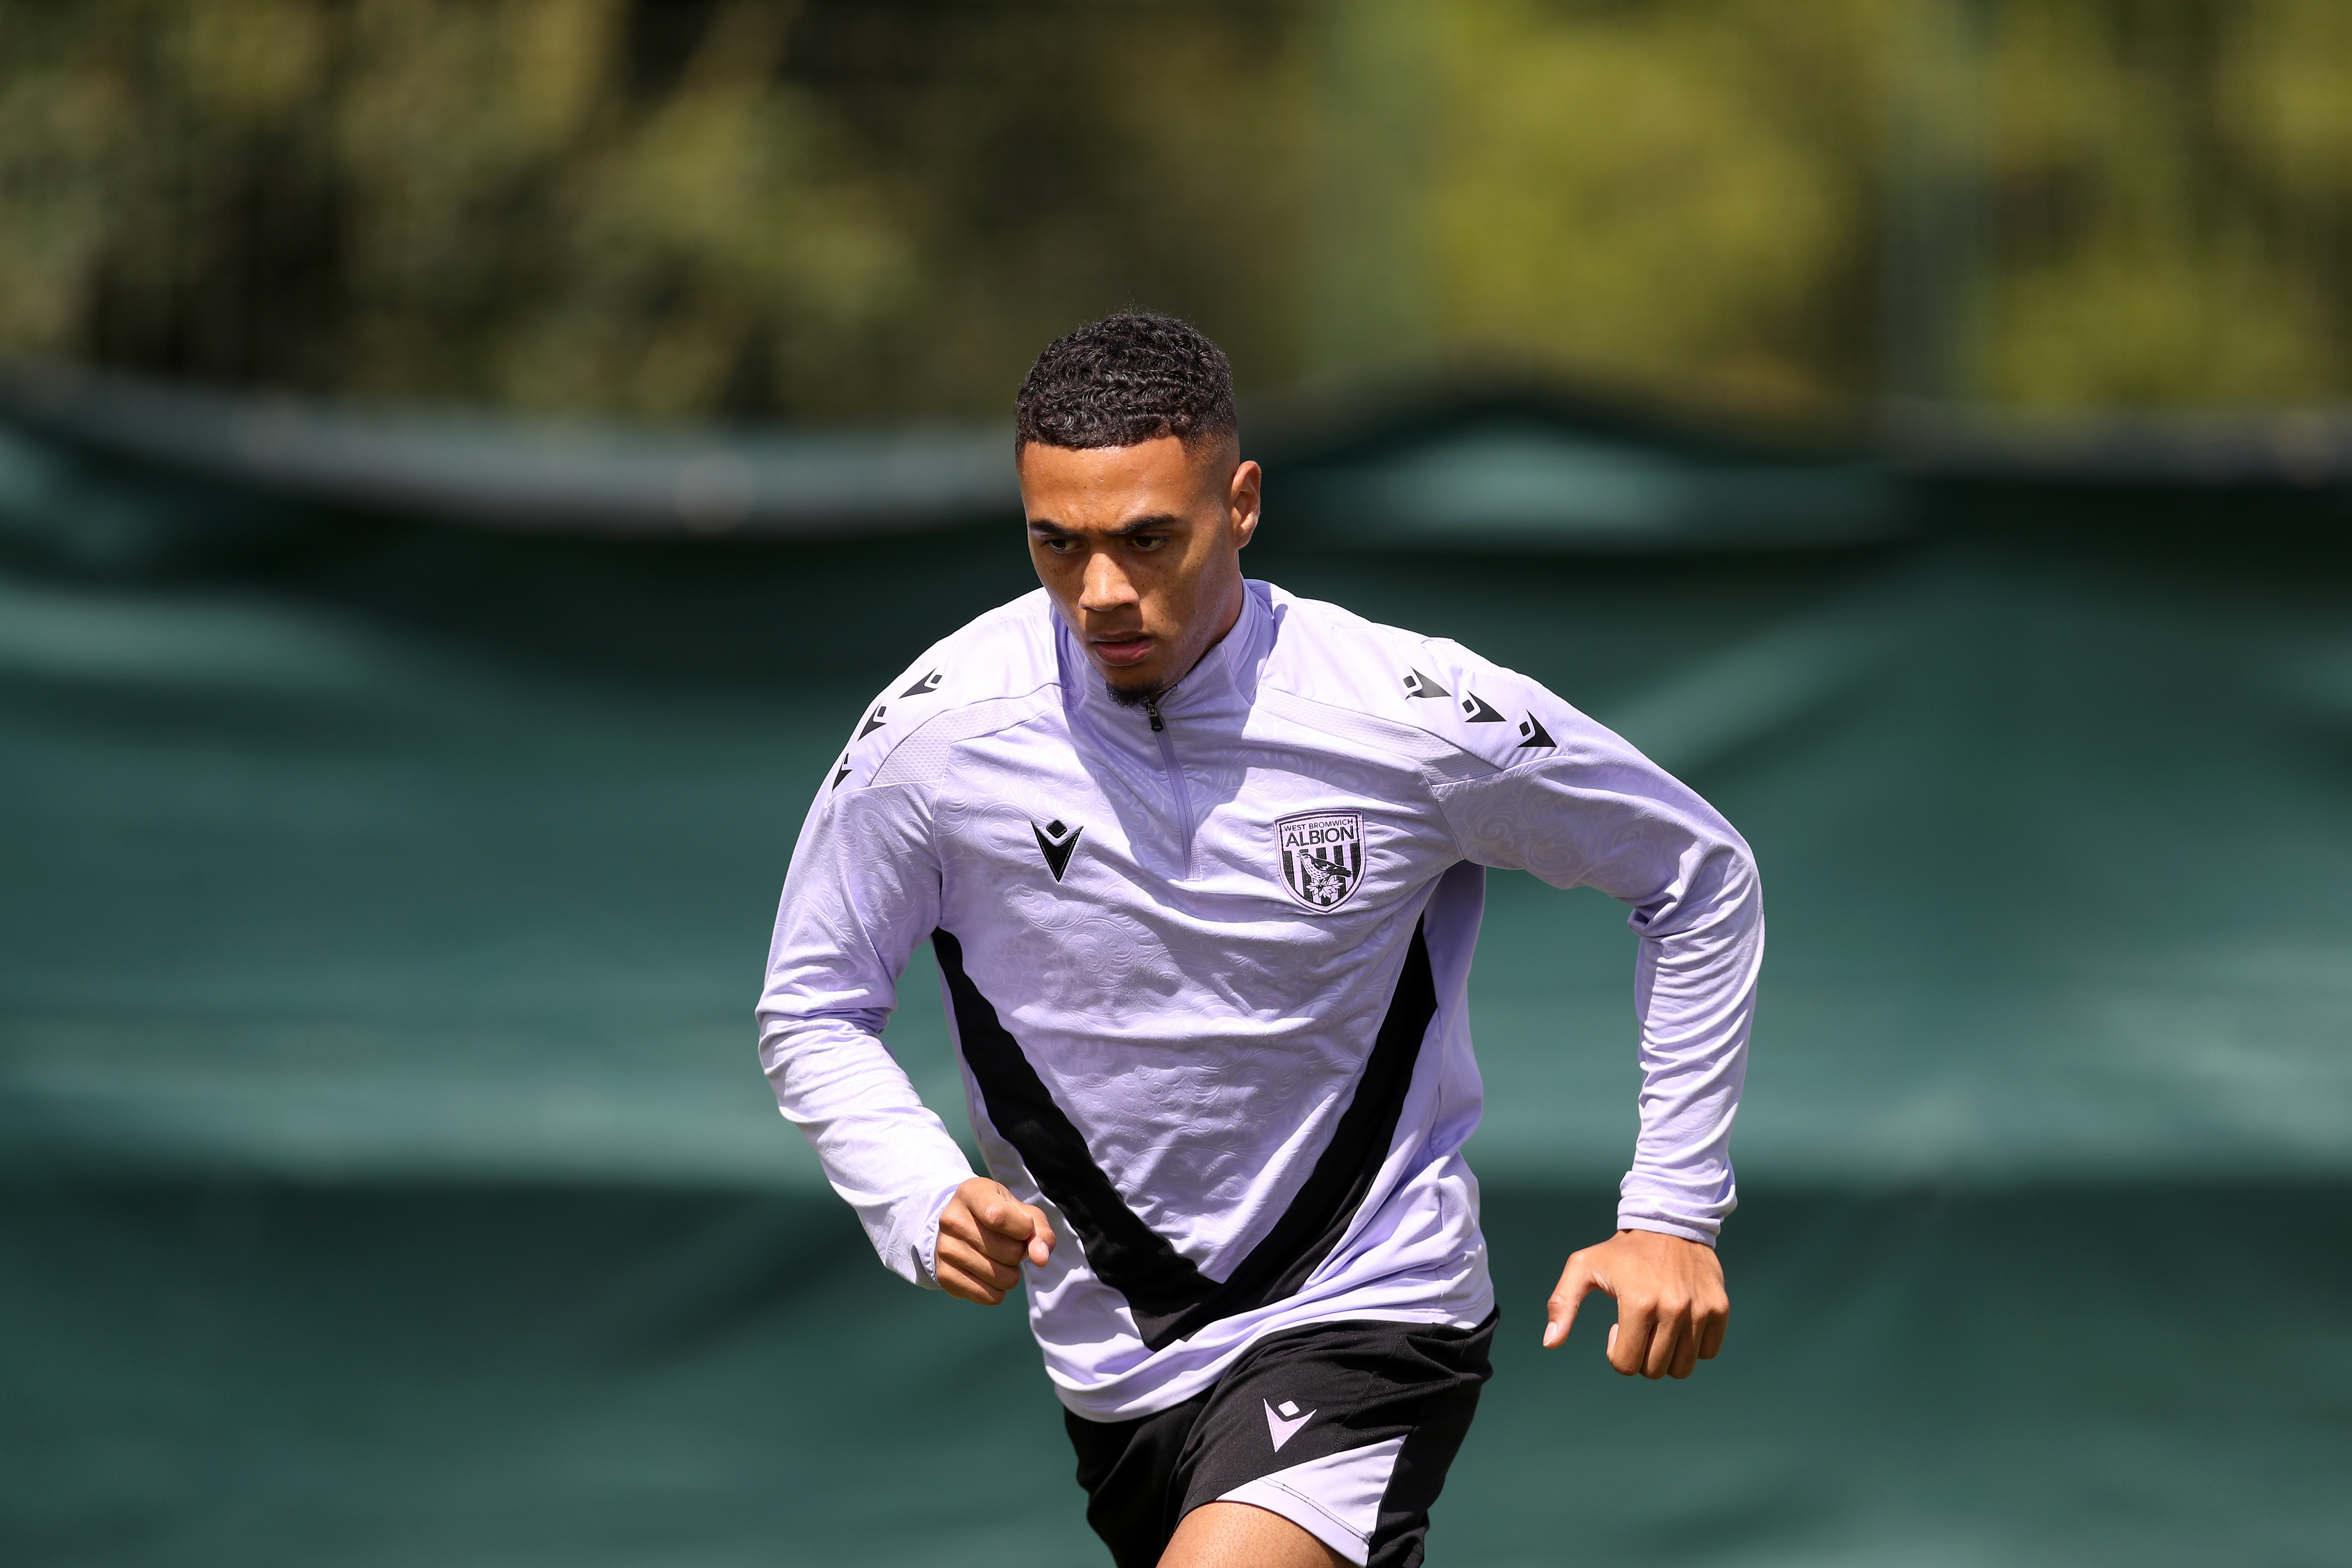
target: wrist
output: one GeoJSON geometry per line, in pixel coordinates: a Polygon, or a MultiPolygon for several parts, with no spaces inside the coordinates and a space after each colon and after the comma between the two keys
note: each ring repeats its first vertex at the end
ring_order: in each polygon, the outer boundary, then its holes
{"type": "Polygon", "coordinates": [[[1663,1236],[1713,1248],[1717,1238],[1714,1231],[1692,1226],[1684,1222],[1654,1216],[1621,1215],[1618,1219],[1618,1235],[1622,1236],[1636,1233],[1663,1236]]]}

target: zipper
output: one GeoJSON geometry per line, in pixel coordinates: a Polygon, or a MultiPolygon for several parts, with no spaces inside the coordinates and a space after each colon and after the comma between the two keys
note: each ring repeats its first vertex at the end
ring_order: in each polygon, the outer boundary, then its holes
{"type": "Polygon", "coordinates": [[[1184,879],[1191,879],[1192,873],[1193,837],[1194,831],[1189,789],[1173,752],[1172,742],[1154,698],[1147,698],[1142,704],[1150,721],[1150,729],[1157,738],[1163,766],[1173,793],[1181,829],[1184,879]]]}

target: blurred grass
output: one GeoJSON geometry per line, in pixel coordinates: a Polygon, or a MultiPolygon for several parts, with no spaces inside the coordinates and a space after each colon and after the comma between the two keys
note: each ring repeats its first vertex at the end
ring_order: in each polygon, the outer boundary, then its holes
{"type": "MultiPolygon", "coordinates": [[[[829,1198],[570,1186],[0,1184],[0,1325],[24,1351],[0,1363],[0,1503],[15,1560],[50,1568],[555,1563],[1097,1565],[1056,1406],[1019,1316],[915,1291],[876,1268],[851,1216],[829,1198]]],[[[1612,1197],[1606,1186],[1489,1184],[1484,1212],[1503,1309],[1495,1380],[1433,1519],[1431,1562],[1506,1568],[1591,1559],[1675,1565],[1926,1563],[2012,1568],[2301,1568],[2336,1560],[2344,1529],[2351,1194],[2343,1184],[2154,1182],[1873,1194],[1758,1185],[1724,1244],[1735,1308],[1725,1354],[1683,1384],[1621,1380],[1600,1359],[1611,1308],[1596,1297],[1563,1352],[1536,1350],[1539,1309],[1567,1250],[1606,1234],[1612,1197]]]]}

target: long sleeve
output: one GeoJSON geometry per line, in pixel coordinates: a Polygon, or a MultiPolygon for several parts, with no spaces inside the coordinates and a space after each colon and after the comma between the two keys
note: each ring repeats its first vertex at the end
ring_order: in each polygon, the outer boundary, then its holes
{"type": "Polygon", "coordinates": [[[896,984],[916,945],[938,924],[941,879],[924,805],[910,785],[871,787],[845,772],[843,784],[828,779],[803,829],[781,900],[759,1014],[761,1059],[783,1114],[808,1137],[834,1189],[856,1210],[884,1264],[912,1281],[933,1288],[937,1217],[956,1187],[974,1173],[939,1117],[923,1104],[878,1036],[897,999],[896,984]]]}
{"type": "Polygon", "coordinates": [[[1528,681],[1525,700],[1556,742],[1489,775],[1443,786],[1439,796],[1466,857],[1488,866],[1525,869],[1556,887],[1593,886],[1632,907],[1628,923],[1639,940],[1635,983],[1643,1080],[1635,1159],[1622,1185],[1619,1224],[1710,1243],[1737,1202],[1728,1143],[1741,1088],[1764,932],[1759,882],[1748,847],[1720,814],[1619,738],[1528,681]]]}

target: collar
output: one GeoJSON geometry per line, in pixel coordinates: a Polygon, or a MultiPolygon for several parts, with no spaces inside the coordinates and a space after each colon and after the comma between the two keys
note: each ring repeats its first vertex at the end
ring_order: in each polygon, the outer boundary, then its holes
{"type": "MultiPolygon", "coordinates": [[[[1265,584],[1244,578],[1242,611],[1234,626],[1181,679],[1157,699],[1156,705],[1165,719],[1201,719],[1229,707],[1245,711],[1255,701],[1259,677],[1270,648],[1275,620],[1265,599],[1265,584]]],[[[1107,684],[1057,611],[1048,610],[1054,618],[1066,704],[1105,722],[1143,723],[1141,708],[1124,709],[1109,696],[1107,684]]]]}

